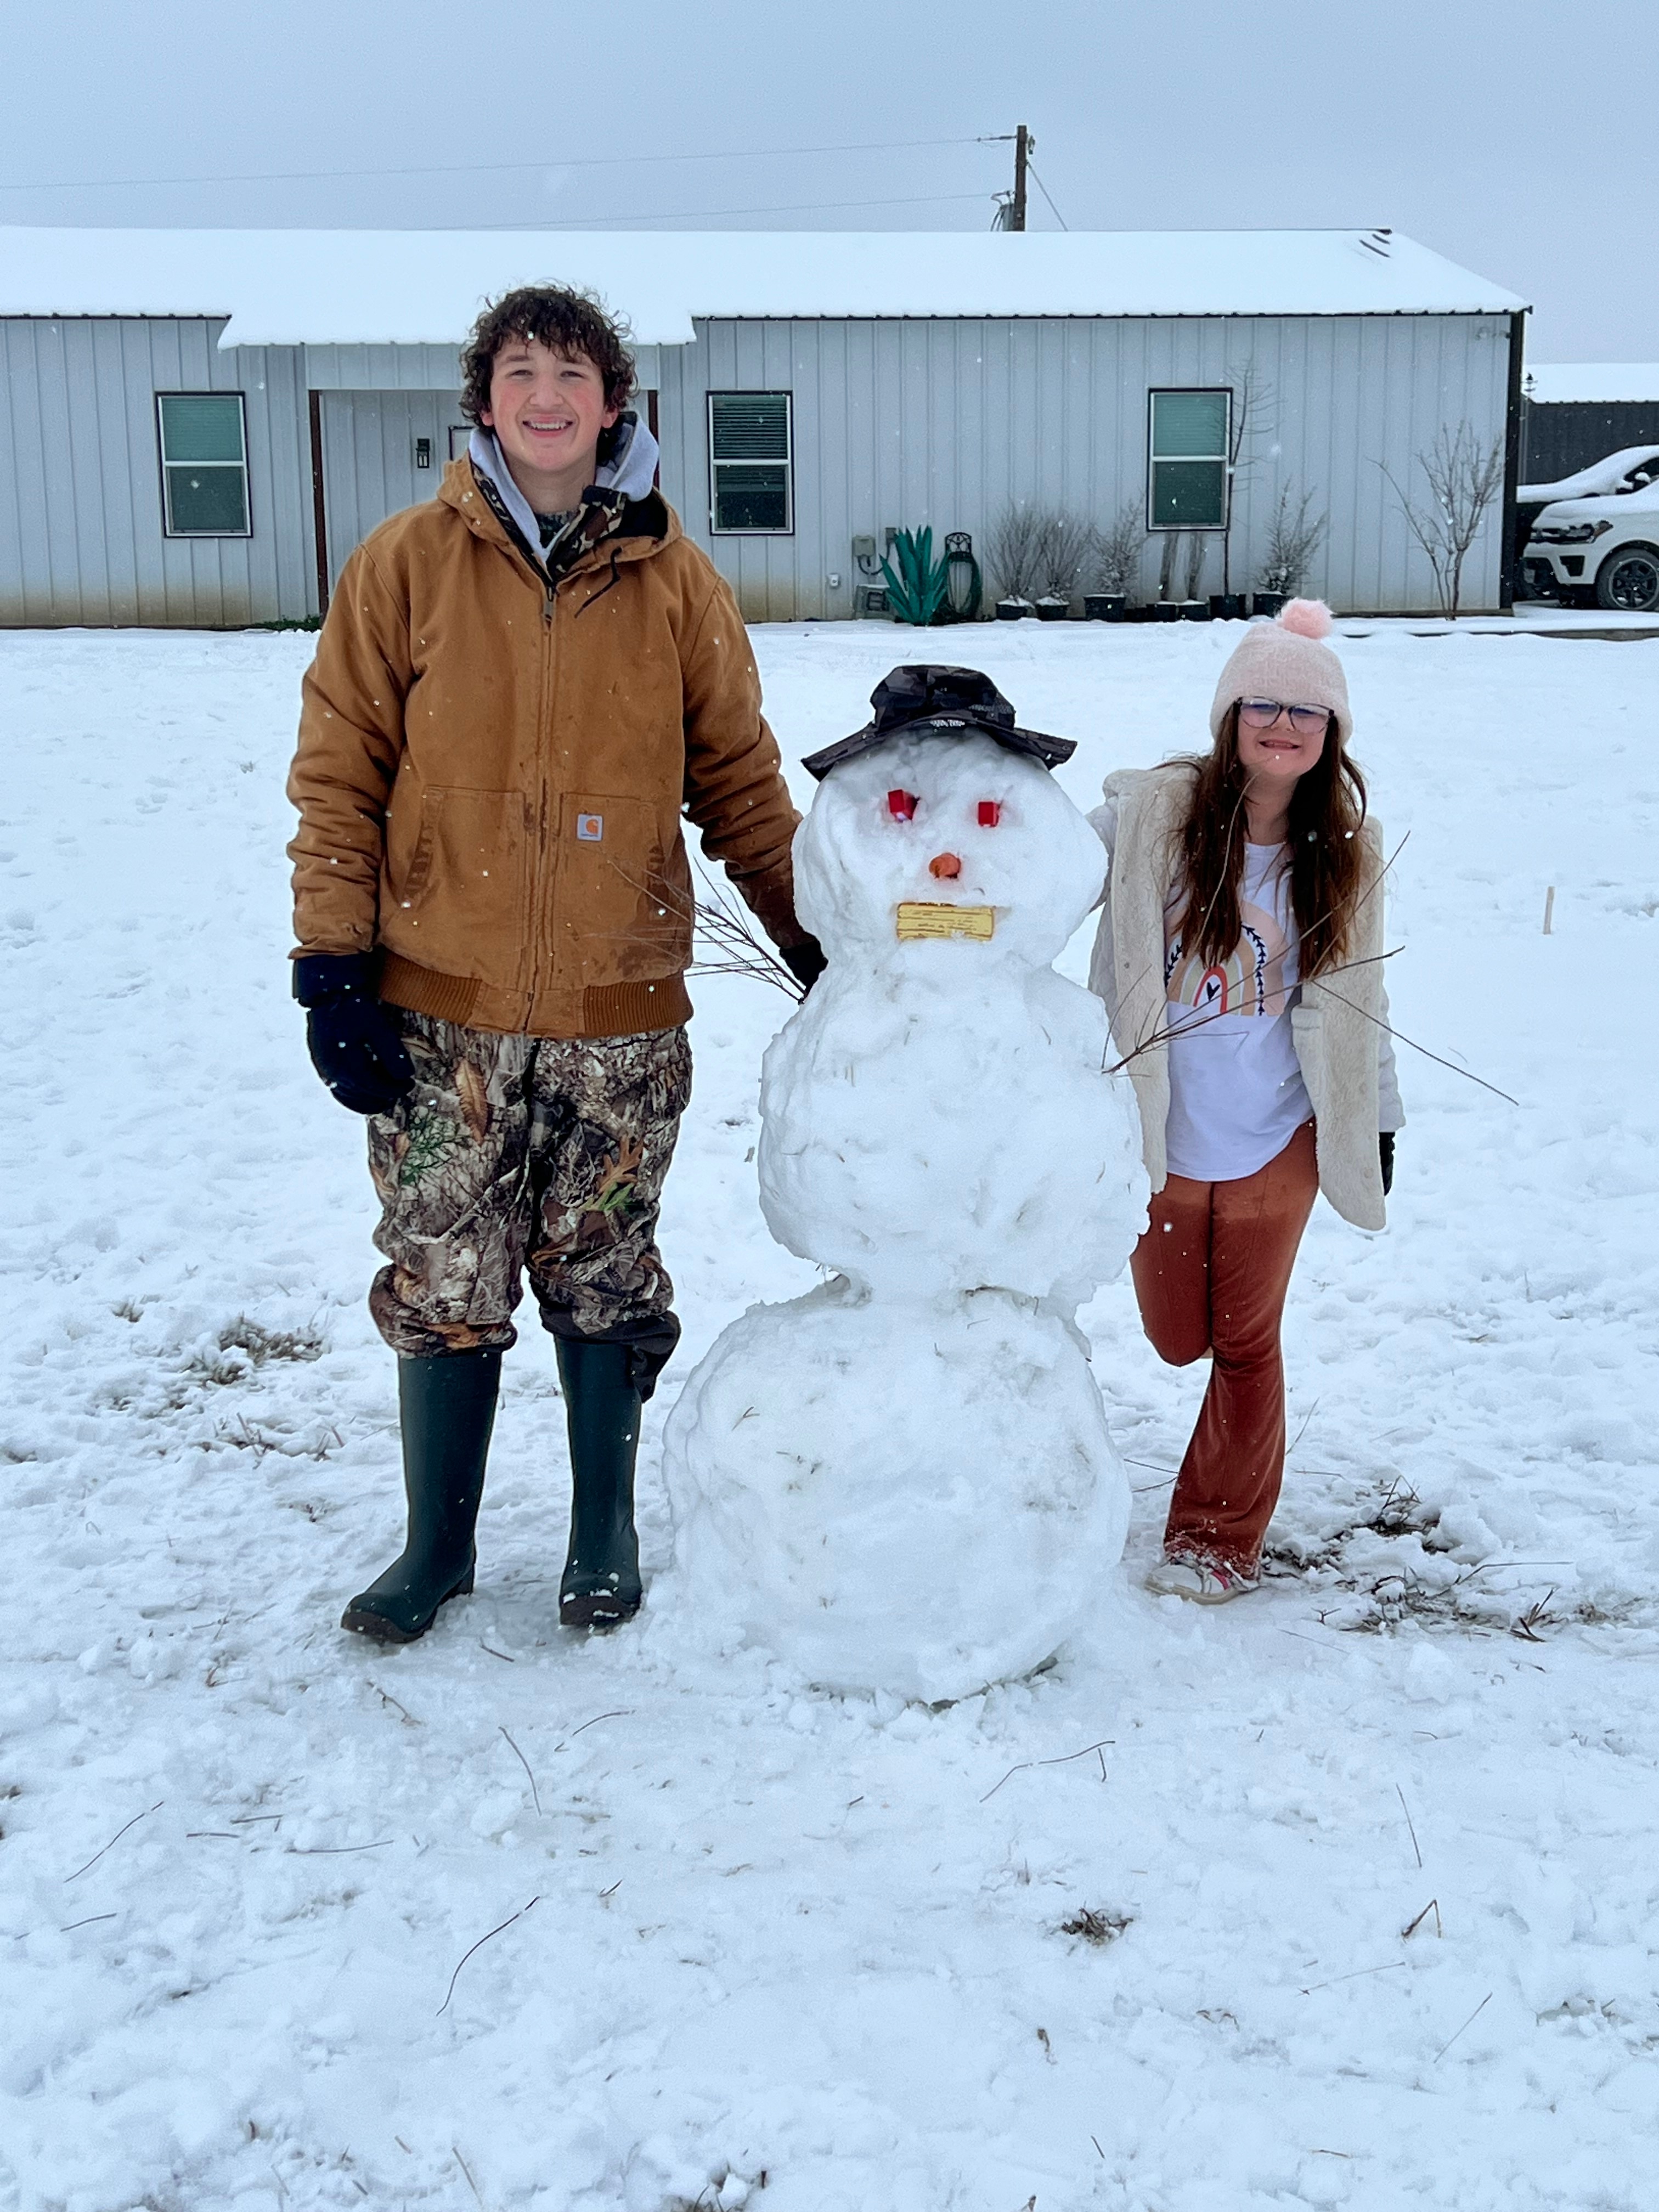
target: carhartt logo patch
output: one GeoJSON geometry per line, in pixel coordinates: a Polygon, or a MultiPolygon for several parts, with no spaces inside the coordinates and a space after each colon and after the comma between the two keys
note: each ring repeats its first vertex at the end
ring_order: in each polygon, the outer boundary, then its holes
{"type": "Polygon", "coordinates": [[[604,817],[596,813],[580,813],[576,816],[575,834],[579,842],[601,842],[604,834],[604,817]]]}

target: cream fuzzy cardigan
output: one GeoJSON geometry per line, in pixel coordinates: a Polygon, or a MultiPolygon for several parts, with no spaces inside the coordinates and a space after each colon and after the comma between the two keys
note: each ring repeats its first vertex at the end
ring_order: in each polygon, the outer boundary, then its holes
{"type": "MultiPolygon", "coordinates": [[[[1089,817],[1109,849],[1111,865],[1090,971],[1090,987],[1106,1004],[1118,1053],[1127,1055],[1141,1117],[1145,1161],[1154,1193],[1167,1181],[1165,1132],[1170,1097],[1166,1031],[1164,914],[1176,871],[1176,852],[1189,786],[1189,770],[1168,766],[1114,774],[1104,783],[1105,804],[1089,817]]],[[[1295,1049],[1316,1120],[1320,1189],[1343,1218],[1368,1231],[1385,1226],[1377,1134],[1404,1127],[1382,983],[1383,913],[1381,830],[1370,819],[1360,833],[1365,853],[1365,881],[1347,960],[1340,969],[1304,983],[1291,1015],[1295,1049]]]]}

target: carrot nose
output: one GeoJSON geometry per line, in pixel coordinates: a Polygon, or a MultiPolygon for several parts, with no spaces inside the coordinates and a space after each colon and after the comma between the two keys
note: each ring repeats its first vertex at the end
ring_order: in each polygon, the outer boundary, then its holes
{"type": "Polygon", "coordinates": [[[947,851],[934,856],[929,863],[929,872],[934,878],[941,879],[954,879],[960,876],[963,864],[959,857],[947,851]]]}

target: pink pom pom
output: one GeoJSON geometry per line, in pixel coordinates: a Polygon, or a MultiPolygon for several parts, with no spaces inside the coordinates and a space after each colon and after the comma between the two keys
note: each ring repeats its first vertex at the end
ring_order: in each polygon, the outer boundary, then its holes
{"type": "Polygon", "coordinates": [[[1316,640],[1326,638],[1333,629],[1334,617],[1331,609],[1322,601],[1298,598],[1289,601],[1277,617],[1279,627],[1291,633],[1316,640]]]}

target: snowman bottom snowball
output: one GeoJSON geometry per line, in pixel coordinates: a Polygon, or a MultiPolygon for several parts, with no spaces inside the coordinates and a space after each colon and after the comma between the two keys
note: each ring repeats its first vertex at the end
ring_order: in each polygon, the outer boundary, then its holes
{"type": "Polygon", "coordinates": [[[664,1451],[684,1597],[699,1616],[785,1658],[813,1684],[837,1692],[877,1691],[927,1702],[956,1699],[1036,1669],[1091,1617],[1127,1535],[1130,1497],[1089,1368],[1060,1318],[994,1291],[964,1300],[955,1310],[902,1314],[837,1282],[785,1304],[757,1307],[728,1328],[692,1377],[672,1415],[664,1451]]]}

